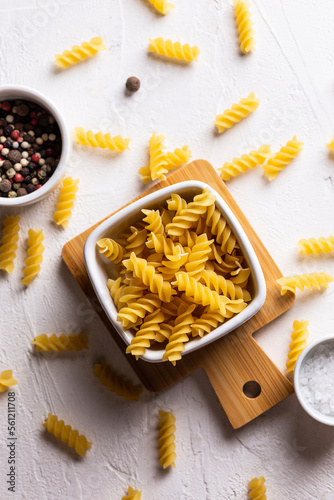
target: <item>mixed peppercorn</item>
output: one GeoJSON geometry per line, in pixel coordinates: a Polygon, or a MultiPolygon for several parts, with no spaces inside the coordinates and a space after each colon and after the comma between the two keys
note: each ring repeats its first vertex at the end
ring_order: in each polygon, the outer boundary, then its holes
{"type": "Polygon", "coordinates": [[[50,112],[34,102],[18,100],[0,102],[0,197],[13,198],[29,194],[40,188],[50,179],[58,165],[62,146],[61,135],[58,125],[50,112]]]}

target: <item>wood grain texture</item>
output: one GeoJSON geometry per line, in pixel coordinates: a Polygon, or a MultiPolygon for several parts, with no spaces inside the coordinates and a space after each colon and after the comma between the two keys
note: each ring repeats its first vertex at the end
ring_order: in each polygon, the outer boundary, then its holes
{"type": "MultiPolygon", "coordinates": [[[[199,367],[204,368],[217,395],[233,427],[238,429],[294,392],[291,383],[269,358],[255,341],[252,336],[254,332],[285,312],[293,305],[294,295],[289,293],[282,297],[276,281],[282,274],[256,234],[224,184],[211,165],[203,160],[196,160],[173,173],[166,180],[155,185],[130,203],[154,191],[175,183],[192,179],[205,182],[219,192],[236,216],[250,240],[260,262],[266,282],[267,290],[266,300],[260,311],[244,325],[217,341],[186,356],[174,367],[169,363],[149,363],[141,360],[136,361],[133,356],[126,356],[145,387],[151,391],[162,391],[199,367]],[[261,387],[261,395],[252,399],[245,396],[242,386],[249,381],[257,381],[261,387]]],[[[63,260],[92,303],[97,312],[125,356],[125,344],[113,328],[98,301],[86,272],[83,256],[83,247],[87,238],[92,231],[112,214],[105,218],[70,241],[63,248],[63,260]]]]}

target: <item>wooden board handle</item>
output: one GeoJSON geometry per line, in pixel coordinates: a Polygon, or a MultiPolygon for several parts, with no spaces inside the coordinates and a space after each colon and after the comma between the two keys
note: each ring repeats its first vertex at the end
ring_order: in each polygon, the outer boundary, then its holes
{"type": "Polygon", "coordinates": [[[218,397],[233,427],[238,428],[244,425],[276,404],[293,392],[293,387],[290,382],[265,353],[251,336],[239,331],[228,335],[210,347],[210,356],[206,356],[203,366],[218,397]]]}

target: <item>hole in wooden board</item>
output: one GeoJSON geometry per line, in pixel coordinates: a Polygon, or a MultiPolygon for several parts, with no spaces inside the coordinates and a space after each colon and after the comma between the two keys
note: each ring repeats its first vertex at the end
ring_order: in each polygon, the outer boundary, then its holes
{"type": "Polygon", "coordinates": [[[243,387],[243,392],[247,398],[253,399],[258,397],[260,395],[261,391],[261,387],[259,383],[255,381],[249,381],[245,383],[243,387]]]}

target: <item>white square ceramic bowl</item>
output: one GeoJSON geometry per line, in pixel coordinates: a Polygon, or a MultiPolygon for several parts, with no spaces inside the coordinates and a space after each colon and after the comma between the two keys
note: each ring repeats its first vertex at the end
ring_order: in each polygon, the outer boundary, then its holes
{"type": "MultiPolygon", "coordinates": [[[[210,192],[216,196],[216,204],[231,227],[251,271],[250,281],[252,289],[252,299],[244,310],[201,338],[191,340],[186,344],[182,355],[192,352],[218,339],[235,329],[255,315],[261,309],[266,297],[266,284],[260,264],[250,242],[240,224],[231,210],[219,194],[207,184],[199,181],[186,181],[166,187],[142,198],[116,213],[96,228],[87,239],[84,249],[84,258],[89,277],[99,300],[112,324],[126,344],[130,345],[133,334],[122,327],[121,323],[117,321],[117,310],[109,294],[107,286],[107,280],[111,276],[110,269],[114,265],[98,253],[96,242],[102,238],[115,236],[139,219],[143,208],[155,209],[169,198],[172,193],[177,193],[188,200],[201,193],[204,188],[208,188],[210,192]]],[[[147,349],[141,359],[150,362],[163,362],[164,349],[147,349]]]]}

